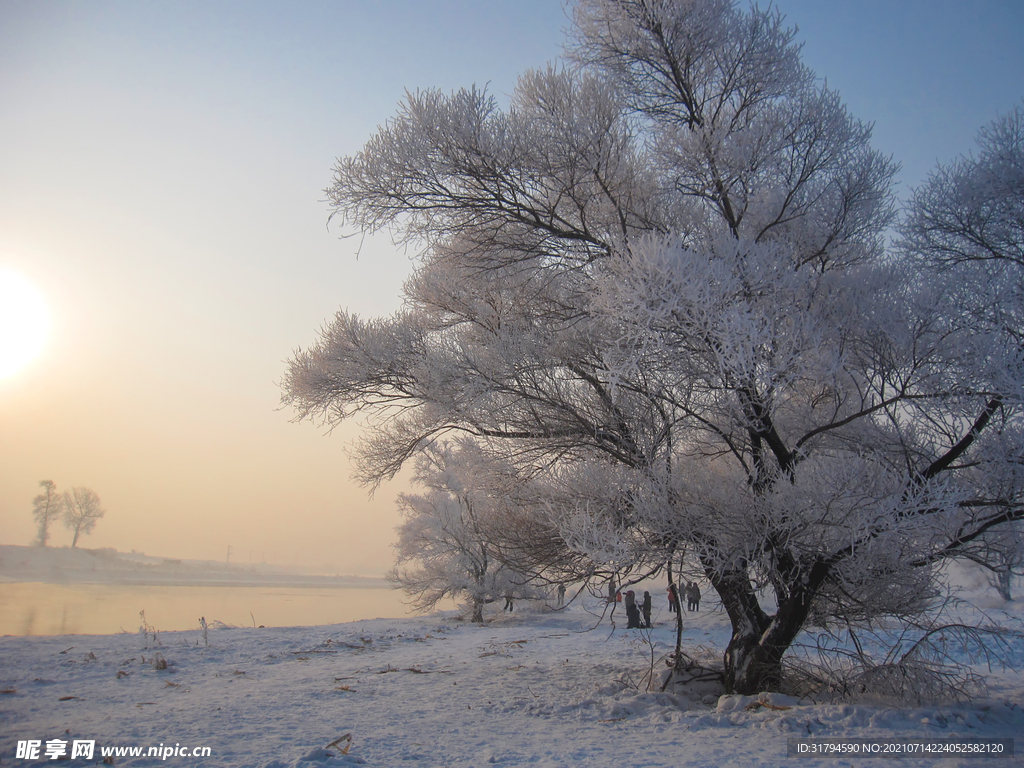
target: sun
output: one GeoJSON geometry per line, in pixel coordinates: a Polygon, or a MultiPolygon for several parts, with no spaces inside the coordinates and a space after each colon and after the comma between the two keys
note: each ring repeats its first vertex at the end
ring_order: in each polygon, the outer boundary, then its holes
{"type": "Polygon", "coordinates": [[[50,331],[50,313],[43,294],[27,279],[13,270],[0,266],[0,380],[11,377],[29,365],[42,351],[50,331]]]}

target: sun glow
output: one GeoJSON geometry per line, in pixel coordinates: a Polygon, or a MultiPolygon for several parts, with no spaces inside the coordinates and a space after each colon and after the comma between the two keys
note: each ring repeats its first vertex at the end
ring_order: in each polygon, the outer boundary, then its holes
{"type": "Polygon", "coordinates": [[[0,266],[0,380],[11,377],[29,365],[42,351],[49,333],[50,325],[50,313],[42,293],[28,280],[15,271],[0,266]]]}

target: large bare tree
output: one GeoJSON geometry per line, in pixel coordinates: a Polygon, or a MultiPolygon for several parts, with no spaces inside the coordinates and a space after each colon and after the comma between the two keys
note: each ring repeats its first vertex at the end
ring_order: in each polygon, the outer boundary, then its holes
{"type": "Polygon", "coordinates": [[[744,694],[781,685],[782,658],[815,609],[847,621],[918,611],[935,584],[937,562],[1022,513],[1012,446],[1019,446],[1019,371],[1007,336],[974,334],[978,293],[956,292],[938,269],[889,259],[882,249],[882,233],[895,217],[890,185],[897,165],[870,148],[870,133],[800,61],[792,33],[775,10],[740,10],[729,1],[583,0],[576,4],[571,64],[526,73],[505,111],[482,90],[415,93],[358,155],[340,160],[328,195],[341,222],[363,232],[387,229],[422,254],[406,290],[406,309],[389,318],[368,321],[342,311],[313,347],[296,353],[284,383],[284,399],[304,417],[334,422],[363,413],[373,426],[358,452],[360,477],[371,485],[387,478],[444,434],[463,431],[516,467],[543,514],[520,530],[558,533],[539,537],[590,561],[578,573],[605,573],[692,557],[721,598],[734,627],[724,661],[727,688],[744,694]]]}

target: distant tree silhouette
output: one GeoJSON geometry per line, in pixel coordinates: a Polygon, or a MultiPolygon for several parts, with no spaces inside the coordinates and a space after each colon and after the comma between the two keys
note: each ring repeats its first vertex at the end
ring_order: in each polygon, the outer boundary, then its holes
{"type": "Polygon", "coordinates": [[[100,505],[100,498],[93,490],[83,487],[76,487],[69,491],[64,493],[64,525],[75,532],[71,548],[76,547],[80,535],[92,533],[97,521],[105,515],[105,511],[100,505]]]}
{"type": "Polygon", "coordinates": [[[57,492],[55,483],[51,480],[41,480],[39,484],[44,491],[33,499],[33,516],[39,526],[36,539],[34,543],[39,546],[46,547],[49,537],[49,526],[63,510],[63,501],[61,495],[57,492]]]}

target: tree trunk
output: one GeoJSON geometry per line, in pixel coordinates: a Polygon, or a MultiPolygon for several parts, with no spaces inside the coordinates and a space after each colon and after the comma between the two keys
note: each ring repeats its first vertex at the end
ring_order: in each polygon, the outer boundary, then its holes
{"type": "Polygon", "coordinates": [[[781,666],[775,670],[767,659],[759,658],[758,649],[760,640],[769,623],[769,618],[761,608],[747,576],[745,568],[737,568],[726,571],[716,571],[705,564],[706,575],[718,594],[729,617],[732,628],[732,636],[723,657],[724,665],[724,682],[727,692],[749,694],[765,690],[763,686],[781,674],[781,666]]]}
{"type": "Polygon", "coordinates": [[[475,623],[484,623],[483,612],[484,601],[481,597],[474,596],[472,599],[472,603],[473,609],[471,621],[475,623]]]}
{"type": "Polygon", "coordinates": [[[731,643],[726,653],[726,692],[747,695],[755,695],[763,691],[775,691],[780,689],[782,682],[782,668],[781,659],[785,649],[769,648],[757,642],[747,644],[731,643]]]}
{"type": "Polygon", "coordinates": [[[804,626],[814,597],[828,572],[828,566],[820,562],[808,570],[802,570],[788,579],[789,595],[780,605],[774,616],[767,615],[762,609],[744,568],[715,572],[706,567],[707,576],[721,598],[732,624],[733,633],[724,655],[725,684],[727,692],[750,695],[765,691],[779,690],[783,682],[782,667],[783,657],[804,626]]]}
{"type": "MultiPolygon", "coordinates": [[[[682,671],[683,665],[683,655],[681,651],[682,639],[684,629],[680,602],[677,598],[675,609],[676,632],[675,655],[674,661],[673,672],[678,673],[682,671]]],[[[675,585],[672,564],[673,551],[670,555],[667,562],[667,575],[669,584],[675,585]]],[[[678,591],[676,588],[674,594],[678,595],[678,591]]]]}
{"type": "Polygon", "coordinates": [[[1012,572],[1008,569],[1004,569],[995,571],[995,579],[991,582],[1000,596],[1007,601],[1012,601],[1011,586],[1012,572]]]}

